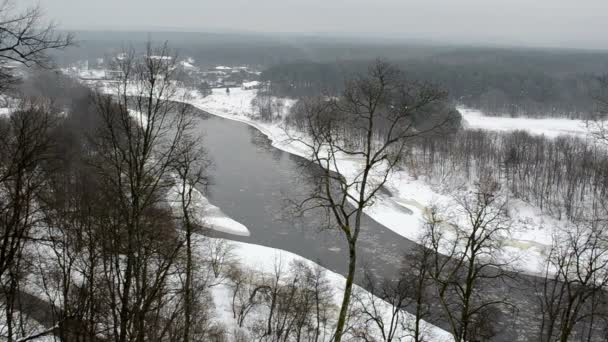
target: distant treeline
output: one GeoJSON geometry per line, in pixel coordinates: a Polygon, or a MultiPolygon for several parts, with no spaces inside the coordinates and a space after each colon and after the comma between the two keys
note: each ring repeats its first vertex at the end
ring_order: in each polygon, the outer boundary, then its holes
{"type": "Polygon", "coordinates": [[[316,94],[323,92],[336,93],[353,73],[365,72],[371,60],[381,56],[398,65],[410,78],[435,82],[449,92],[451,101],[480,109],[490,115],[582,117],[594,112],[593,96],[599,89],[597,77],[608,72],[608,52],[597,51],[511,48],[488,48],[433,44],[390,40],[364,41],[345,38],[330,38],[278,35],[167,32],[78,32],[79,46],[56,56],[57,63],[65,65],[86,59],[94,63],[97,58],[116,55],[129,43],[150,41],[157,42],[170,41],[181,57],[192,57],[201,68],[222,65],[249,65],[266,69],[263,78],[273,82],[272,92],[276,95],[298,97],[316,94]]]}
{"type": "Polygon", "coordinates": [[[455,48],[450,47],[412,42],[366,41],[350,38],[333,38],[306,36],[238,33],[151,32],[81,31],[76,33],[79,45],[63,52],[55,54],[55,60],[60,64],[67,64],[86,59],[93,62],[98,58],[119,53],[124,46],[143,46],[147,40],[157,44],[167,41],[175,48],[180,56],[193,57],[200,66],[227,65],[253,65],[265,67],[302,60],[317,62],[330,62],[338,60],[371,60],[380,55],[388,58],[402,60],[414,58],[423,58],[449,52],[455,48]]]}
{"type": "MultiPolygon", "coordinates": [[[[530,116],[535,117],[547,116],[558,117],[585,118],[596,111],[593,96],[600,91],[600,83],[597,78],[608,70],[605,66],[604,58],[591,54],[556,54],[537,52],[529,55],[507,51],[478,51],[473,50],[441,54],[423,59],[413,59],[397,62],[409,79],[435,83],[449,92],[450,100],[455,103],[479,109],[490,115],[530,116]]],[[[274,95],[296,97],[309,96],[324,92],[330,94],[339,92],[345,80],[354,74],[364,72],[367,64],[361,61],[320,63],[308,62],[285,63],[271,67],[263,73],[262,78],[271,82],[271,91],[274,95]]]]}

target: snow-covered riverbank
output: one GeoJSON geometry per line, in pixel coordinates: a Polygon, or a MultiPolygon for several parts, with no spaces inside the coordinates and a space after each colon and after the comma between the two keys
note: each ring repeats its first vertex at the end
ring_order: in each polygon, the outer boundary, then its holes
{"type": "MultiPolygon", "coordinates": [[[[404,170],[393,173],[385,186],[391,194],[380,194],[375,204],[365,212],[375,220],[397,233],[411,240],[418,239],[424,223],[425,214],[429,206],[436,205],[443,207],[452,207],[456,205],[452,194],[459,191],[465,191],[468,185],[462,184],[447,186],[443,184],[429,184],[422,176],[414,177],[404,170]]],[[[505,242],[506,248],[502,259],[511,261],[515,268],[528,273],[538,273],[542,271],[546,250],[550,245],[554,231],[566,224],[546,215],[536,208],[522,201],[510,200],[508,209],[512,220],[511,237],[505,242]]],[[[256,94],[255,90],[233,89],[228,96],[222,89],[218,89],[206,98],[195,97],[189,102],[194,106],[211,114],[246,123],[258,129],[270,139],[274,147],[305,158],[309,156],[307,147],[291,138],[296,132],[287,133],[282,122],[261,122],[252,117],[250,103],[256,94]]],[[[356,177],[358,164],[356,160],[344,158],[339,161],[339,170],[347,177],[356,177]]],[[[554,135],[559,135],[561,125],[567,127],[566,123],[552,126],[548,124],[544,127],[554,135]]],[[[534,125],[527,125],[520,120],[515,128],[534,128],[534,125]]],[[[583,132],[575,124],[572,132],[583,132]]],[[[484,117],[485,120],[500,119],[496,118],[484,117]]],[[[472,116],[470,112],[465,118],[472,116]]],[[[496,127],[501,126],[497,122],[496,127]]]]}
{"type": "MultiPolygon", "coordinates": [[[[211,204],[207,198],[197,189],[192,189],[191,209],[196,220],[207,228],[221,232],[241,236],[249,236],[250,233],[247,227],[239,222],[228,217],[218,207],[211,204]]],[[[174,209],[179,215],[181,208],[181,189],[176,185],[169,194],[169,201],[174,208],[174,209]]],[[[190,189],[186,189],[187,193],[190,189]]]]}
{"type": "MultiPolygon", "coordinates": [[[[233,256],[242,268],[246,270],[252,270],[270,275],[274,274],[277,264],[281,264],[285,268],[293,262],[300,262],[314,269],[319,266],[318,265],[295,254],[282,250],[263,246],[238,242],[230,242],[232,249],[233,256]]],[[[231,301],[231,291],[228,285],[222,284],[212,288],[212,297],[214,301],[215,307],[214,317],[230,331],[239,326],[233,316],[231,301]]],[[[343,291],[345,282],[345,278],[341,275],[324,269],[325,276],[333,290],[333,301],[337,308],[341,304],[343,291]]],[[[423,323],[424,329],[427,333],[429,340],[439,342],[445,342],[454,341],[449,333],[429,323],[423,323]]],[[[387,303],[376,298],[374,301],[378,307],[378,311],[385,322],[389,322],[391,318],[391,313],[392,307],[387,303]]],[[[404,321],[409,322],[414,318],[411,314],[406,313],[404,321]]],[[[381,332],[373,328],[372,331],[377,338],[381,338],[381,332]]],[[[363,291],[361,288],[355,285],[355,291],[363,291]]],[[[408,338],[402,341],[410,341],[408,338]]],[[[327,332],[331,335],[331,331],[327,332]]]]}

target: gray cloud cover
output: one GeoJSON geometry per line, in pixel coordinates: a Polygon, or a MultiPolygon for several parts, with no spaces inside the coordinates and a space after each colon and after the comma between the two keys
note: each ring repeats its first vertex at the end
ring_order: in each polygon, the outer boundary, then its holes
{"type": "Polygon", "coordinates": [[[37,1],[46,9],[48,16],[55,19],[64,27],[72,29],[92,29],[139,30],[178,29],[192,31],[221,30],[263,32],[325,33],[397,38],[416,38],[471,43],[515,44],[569,47],[608,48],[608,0],[257,0],[16,0],[21,4],[37,1]]]}

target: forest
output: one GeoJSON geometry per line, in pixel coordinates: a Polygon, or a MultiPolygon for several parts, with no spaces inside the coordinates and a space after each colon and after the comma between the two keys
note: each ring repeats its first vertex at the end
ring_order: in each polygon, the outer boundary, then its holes
{"type": "MultiPolygon", "coordinates": [[[[453,104],[478,109],[489,115],[509,116],[582,118],[592,118],[597,110],[593,99],[602,91],[601,77],[605,71],[604,58],[601,53],[546,51],[462,49],[419,58],[399,59],[386,57],[401,68],[409,79],[436,83],[449,93],[449,99],[453,104]]],[[[365,71],[367,61],[347,61],[319,62],[301,61],[270,66],[263,74],[263,79],[271,83],[271,90],[275,95],[297,97],[322,93],[333,94],[340,92],[345,79],[355,73],[365,71]]]]}

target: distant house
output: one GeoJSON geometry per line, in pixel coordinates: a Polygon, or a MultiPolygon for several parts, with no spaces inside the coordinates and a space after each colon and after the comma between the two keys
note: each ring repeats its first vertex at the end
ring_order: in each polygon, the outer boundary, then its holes
{"type": "Polygon", "coordinates": [[[171,61],[173,58],[170,56],[159,56],[153,55],[148,57],[153,60],[158,60],[171,61]]]}
{"type": "Polygon", "coordinates": [[[198,68],[191,63],[191,62],[187,60],[182,60],[184,61],[180,61],[180,65],[184,70],[189,71],[196,71],[198,68]]]}
{"type": "Polygon", "coordinates": [[[223,83],[223,87],[237,87],[238,85],[239,84],[235,81],[224,81],[223,83]]]}
{"type": "Polygon", "coordinates": [[[84,70],[79,70],[78,69],[77,74],[80,80],[87,81],[98,81],[106,79],[106,73],[104,70],[100,69],[86,69],[84,70]]]}
{"type": "Polygon", "coordinates": [[[212,75],[218,76],[225,75],[227,74],[223,71],[213,70],[209,70],[211,71],[204,71],[200,73],[203,76],[214,76],[212,75]]]}
{"type": "Polygon", "coordinates": [[[250,82],[244,82],[241,86],[242,89],[244,90],[259,89],[261,86],[261,82],[257,81],[252,81],[250,82]]]}
{"type": "Polygon", "coordinates": [[[118,80],[123,78],[124,77],[124,73],[120,70],[106,70],[105,73],[105,79],[108,80],[118,80]]]}

